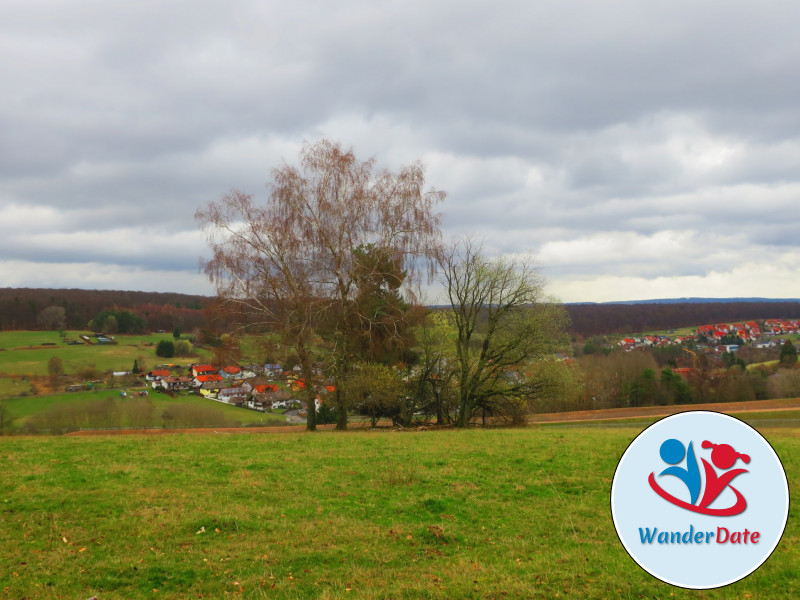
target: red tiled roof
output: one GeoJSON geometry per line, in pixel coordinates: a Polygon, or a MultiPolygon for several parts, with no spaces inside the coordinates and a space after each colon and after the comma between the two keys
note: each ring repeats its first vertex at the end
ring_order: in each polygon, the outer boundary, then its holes
{"type": "Polygon", "coordinates": [[[211,374],[207,375],[199,375],[195,378],[201,383],[221,381],[223,380],[222,376],[218,374],[211,374]]]}
{"type": "Polygon", "coordinates": [[[261,384],[254,387],[255,392],[260,394],[270,392],[274,392],[278,391],[278,386],[273,384],[261,384]]]}

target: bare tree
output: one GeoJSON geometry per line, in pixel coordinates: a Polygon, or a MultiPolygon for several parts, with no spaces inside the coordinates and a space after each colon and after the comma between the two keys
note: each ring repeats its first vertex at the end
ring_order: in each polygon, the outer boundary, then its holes
{"type": "Polygon", "coordinates": [[[64,307],[60,306],[49,306],[40,312],[36,319],[39,326],[45,329],[52,330],[63,329],[66,325],[66,311],[64,307]]]}
{"type": "Polygon", "coordinates": [[[48,373],[50,381],[51,387],[55,387],[58,382],[59,377],[64,374],[63,362],[60,358],[56,356],[52,356],[48,362],[48,373]]]}
{"type": "Polygon", "coordinates": [[[568,320],[563,306],[545,297],[543,282],[532,262],[502,258],[486,259],[480,244],[467,237],[454,243],[442,254],[440,261],[443,281],[446,286],[456,329],[456,376],[459,400],[456,424],[463,427],[469,423],[477,409],[483,409],[484,414],[497,412],[515,415],[530,395],[536,393],[537,383],[518,370],[527,361],[549,356],[568,347],[568,340],[564,332],[568,320]]]}
{"type": "MultiPolygon", "coordinates": [[[[386,264],[393,270],[384,277],[389,280],[397,269],[402,269],[407,289],[418,280],[427,266],[432,274],[440,237],[434,206],[445,197],[443,191],[423,191],[424,171],[418,162],[395,171],[376,171],[374,159],[358,161],[352,151],[326,140],[303,146],[298,167],[284,164],[273,170],[267,202],[258,206],[251,195],[236,191],[198,211],[195,216],[207,233],[213,256],[205,265],[206,272],[216,285],[220,300],[240,316],[239,323],[261,325],[282,333],[283,342],[295,348],[299,357],[309,406],[308,429],[315,429],[314,396],[315,334],[328,332],[333,349],[330,355],[330,371],[337,382],[346,376],[353,358],[350,334],[353,322],[369,332],[373,318],[358,311],[358,279],[364,280],[362,256],[367,251],[389,259],[371,261],[372,269],[386,264]]],[[[338,385],[334,402],[339,407],[337,428],[347,428],[346,402],[338,385]]],[[[382,313],[381,334],[392,329],[382,313]]]]}

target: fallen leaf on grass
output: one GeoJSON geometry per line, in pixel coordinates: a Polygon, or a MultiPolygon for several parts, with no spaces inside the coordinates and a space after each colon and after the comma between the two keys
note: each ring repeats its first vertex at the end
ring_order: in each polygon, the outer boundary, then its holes
{"type": "Polygon", "coordinates": [[[428,532],[436,538],[440,539],[444,537],[444,530],[442,526],[436,525],[432,525],[427,528],[428,532]]]}

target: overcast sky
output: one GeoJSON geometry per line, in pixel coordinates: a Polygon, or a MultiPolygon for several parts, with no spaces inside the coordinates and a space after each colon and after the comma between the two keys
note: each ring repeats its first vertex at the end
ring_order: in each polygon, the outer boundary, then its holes
{"type": "Polygon", "coordinates": [[[302,143],[328,137],[392,169],[418,159],[427,167],[427,183],[449,194],[441,208],[445,236],[468,231],[484,238],[491,253],[535,255],[552,294],[567,302],[703,296],[800,297],[800,5],[796,2],[680,1],[423,1],[359,2],[141,1],[136,2],[3,0],[0,24],[0,287],[68,287],[214,293],[197,266],[207,247],[192,216],[197,208],[235,188],[264,197],[271,169],[282,161],[293,162],[302,143]]]}

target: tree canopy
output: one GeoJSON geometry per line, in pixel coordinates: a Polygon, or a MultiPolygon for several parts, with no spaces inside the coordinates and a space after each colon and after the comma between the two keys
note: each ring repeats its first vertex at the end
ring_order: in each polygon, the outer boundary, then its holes
{"type": "MultiPolygon", "coordinates": [[[[297,349],[309,407],[308,428],[315,428],[314,399],[315,364],[319,359],[314,337],[326,335],[333,349],[325,358],[328,374],[336,381],[346,378],[355,360],[352,336],[354,323],[370,339],[395,335],[404,316],[393,287],[399,280],[407,293],[426,271],[432,272],[440,244],[439,217],[433,210],[446,194],[437,190],[424,191],[424,170],[419,162],[395,170],[377,170],[375,159],[358,160],[352,151],[325,139],[301,148],[298,167],[284,163],[273,170],[267,200],[258,203],[252,195],[236,190],[196,212],[196,218],[206,233],[213,257],[204,264],[206,273],[217,288],[218,296],[241,326],[260,327],[280,333],[283,343],[297,349]]],[[[341,428],[346,426],[346,404],[337,385],[334,399],[341,428]]]]}
{"type": "Polygon", "coordinates": [[[530,361],[544,358],[569,347],[565,331],[568,320],[566,313],[560,304],[545,297],[543,282],[535,266],[530,261],[486,257],[480,244],[469,238],[461,238],[442,253],[440,261],[442,277],[451,307],[456,331],[455,363],[458,394],[458,412],[456,425],[466,426],[479,408],[490,414],[500,413],[514,417],[530,396],[538,392],[540,383],[525,372],[524,367],[530,361]]]}

